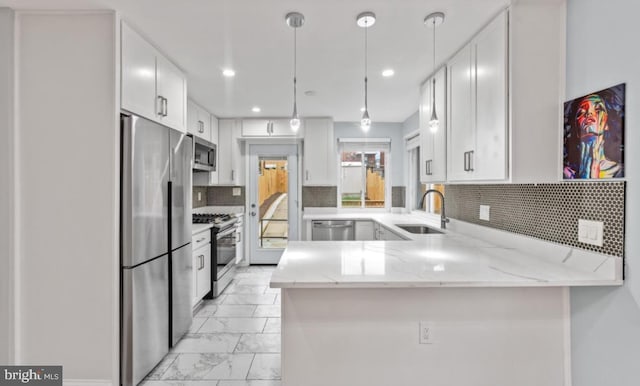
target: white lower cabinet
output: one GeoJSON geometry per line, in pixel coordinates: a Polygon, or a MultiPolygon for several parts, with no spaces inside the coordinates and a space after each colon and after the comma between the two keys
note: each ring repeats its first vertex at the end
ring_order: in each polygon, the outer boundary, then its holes
{"type": "Polygon", "coordinates": [[[375,232],[375,240],[385,240],[389,241],[394,240],[406,240],[388,228],[378,223],[374,223],[375,225],[374,234],[375,232]]]}
{"type": "MultiPolygon", "coordinates": [[[[212,280],[211,279],[211,242],[207,242],[203,244],[193,244],[195,249],[193,251],[193,281],[194,279],[192,305],[195,306],[211,289],[212,280]]],[[[211,232],[209,229],[195,236],[194,237],[201,235],[208,234],[211,232]]]]}
{"type": "Polygon", "coordinates": [[[237,224],[236,237],[236,264],[239,264],[244,258],[244,233],[243,229],[244,229],[243,223],[242,218],[242,216],[237,224]]]}
{"type": "Polygon", "coordinates": [[[355,221],[355,240],[360,240],[364,241],[369,240],[375,240],[375,233],[374,228],[375,230],[374,221],[369,221],[364,220],[360,221],[355,221]]]}
{"type": "Polygon", "coordinates": [[[406,239],[397,234],[388,228],[382,225],[377,222],[370,220],[359,220],[355,222],[355,240],[359,241],[380,240],[404,240],[406,239]]]}

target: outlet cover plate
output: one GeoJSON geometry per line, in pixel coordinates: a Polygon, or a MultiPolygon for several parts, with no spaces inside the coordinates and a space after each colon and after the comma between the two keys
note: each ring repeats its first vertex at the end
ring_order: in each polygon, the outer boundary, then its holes
{"type": "Polygon", "coordinates": [[[479,220],[490,221],[490,206],[488,205],[480,205],[479,217],[481,219],[479,220]]]}
{"type": "Polygon", "coordinates": [[[589,220],[579,219],[578,222],[578,241],[584,243],[588,244],[603,247],[603,241],[604,223],[600,221],[593,221],[589,220]]]}
{"type": "Polygon", "coordinates": [[[434,344],[434,326],[432,322],[421,321],[419,324],[419,344],[434,344]]]}
{"type": "Polygon", "coordinates": [[[241,194],[241,188],[232,188],[232,196],[240,196],[241,194]]]}

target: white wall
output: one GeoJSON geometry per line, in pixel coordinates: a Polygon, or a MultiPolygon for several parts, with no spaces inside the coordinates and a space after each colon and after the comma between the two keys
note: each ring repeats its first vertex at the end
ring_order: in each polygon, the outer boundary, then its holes
{"type": "Polygon", "coordinates": [[[640,24],[637,19],[640,12],[640,2],[629,0],[569,0],[567,22],[567,51],[566,96],[567,100],[620,83],[626,82],[626,162],[627,188],[626,213],[626,278],[624,286],[619,288],[576,288],[571,290],[573,386],[580,386],[637,386],[640,381],[640,257],[640,203],[637,198],[640,194],[640,134],[638,128],[640,124],[640,56],[637,39],[640,34],[640,24]]]}
{"type": "Polygon", "coordinates": [[[13,363],[13,318],[14,314],[13,303],[14,292],[13,287],[13,197],[13,154],[12,150],[13,134],[13,63],[14,15],[12,11],[6,8],[0,8],[0,311],[0,364],[13,363]]]}
{"type": "Polygon", "coordinates": [[[17,343],[20,351],[18,361],[29,364],[63,364],[65,379],[115,381],[117,374],[118,328],[118,190],[119,172],[118,63],[115,14],[108,12],[49,13],[16,12],[17,48],[17,107],[16,144],[18,222],[16,241],[18,250],[19,312],[17,343]]]}
{"type": "Polygon", "coordinates": [[[402,123],[403,131],[403,136],[409,134],[409,133],[419,129],[419,111],[416,111],[410,116],[402,123]]]}
{"type": "Polygon", "coordinates": [[[403,163],[404,151],[403,128],[402,123],[397,123],[373,122],[371,127],[368,133],[364,133],[360,128],[359,122],[334,122],[334,136],[336,139],[341,138],[391,138],[391,169],[390,173],[392,186],[405,186],[404,178],[403,163]]]}

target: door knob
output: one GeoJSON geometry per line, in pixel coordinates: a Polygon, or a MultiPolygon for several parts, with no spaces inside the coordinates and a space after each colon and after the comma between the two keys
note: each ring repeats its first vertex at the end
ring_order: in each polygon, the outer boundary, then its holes
{"type": "Polygon", "coordinates": [[[254,211],[250,212],[251,217],[252,216],[256,216],[256,212],[252,212],[254,211]]]}

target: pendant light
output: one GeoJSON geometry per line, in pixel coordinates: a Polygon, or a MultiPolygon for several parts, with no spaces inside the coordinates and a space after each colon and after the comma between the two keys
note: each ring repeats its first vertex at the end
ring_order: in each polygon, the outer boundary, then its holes
{"type": "Polygon", "coordinates": [[[436,51],[436,27],[443,23],[445,16],[443,12],[435,12],[426,16],[424,20],[424,24],[429,27],[433,27],[433,70],[434,74],[432,82],[432,111],[430,119],[428,123],[429,128],[432,133],[436,133],[439,128],[439,120],[437,116],[436,109],[436,82],[435,77],[436,63],[435,59],[436,51]]]}
{"type": "Polygon", "coordinates": [[[304,23],[304,16],[300,13],[296,12],[292,12],[287,14],[285,18],[286,22],[289,27],[293,28],[294,34],[293,64],[294,69],[293,86],[293,95],[294,99],[292,116],[290,122],[290,126],[293,131],[297,132],[300,127],[301,123],[297,110],[297,29],[301,27],[304,23]]]}
{"type": "Polygon", "coordinates": [[[371,124],[371,120],[369,116],[368,107],[368,89],[367,66],[367,42],[367,32],[368,28],[372,26],[376,20],[376,15],[372,12],[361,12],[357,17],[357,25],[364,29],[365,34],[364,43],[364,98],[365,96],[364,111],[361,120],[361,129],[365,132],[369,131],[371,124]]]}

